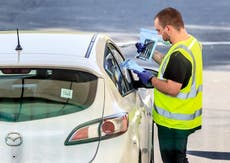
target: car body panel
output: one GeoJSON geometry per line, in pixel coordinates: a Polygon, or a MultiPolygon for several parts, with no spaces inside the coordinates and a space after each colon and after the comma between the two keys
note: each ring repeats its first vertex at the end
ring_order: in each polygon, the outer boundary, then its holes
{"type": "MultiPolygon", "coordinates": [[[[74,68],[78,67],[81,69],[86,70],[90,69],[93,72],[98,75],[99,70],[98,68],[98,64],[95,64],[95,60],[92,54],[90,59],[85,58],[86,53],[90,42],[92,38],[93,34],[78,34],[74,33],[68,34],[43,33],[25,33],[20,34],[20,43],[23,49],[19,55],[15,49],[17,45],[17,39],[16,34],[9,33],[0,34],[0,41],[6,43],[0,45],[0,55],[2,58],[0,62],[0,66],[3,67],[9,66],[13,67],[18,66],[22,67],[25,66],[34,66],[34,65],[42,67],[55,67],[74,68]]],[[[99,50],[103,52],[103,49],[99,50]]]]}
{"type": "Polygon", "coordinates": [[[58,156],[59,159],[54,162],[76,162],[76,157],[79,162],[89,162],[94,156],[97,150],[98,142],[88,143],[69,147],[64,145],[64,141],[73,129],[77,126],[84,122],[90,121],[96,117],[101,119],[103,110],[104,83],[102,79],[99,79],[98,86],[99,91],[98,91],[93,104],[89,108],[79,112],[56,117],[49,118],[37,120],[14,123],[10,122],[0,122],[0,133],[1,131],[0,140],[0,151],[1,161],[6,162],[10,162],[16,160],[16,162],[52,162],[54,158],[58,156]],[[6,137],[9,133],[16,133],[20,133],[23,140],[23,143],[19,146],[11,146],[7,145],[5,141],[6,137]]]}
{"type": "Polygon", "coordinates": [[[15,51],[17,44],[17,38],[15,33],[9,33],[0,34],[0,41],[5,43],[0,46],[0,68],[14,67],[19,68],[28,67],[79,70],[93,74],[98,78],[97,91],[94,103],[87,109],[74,113],[50,118],[21,122],[8,122],[0,121],[0,153],[1,161],[8,163],[15,162],[19,163],[32,162],[93,162],[97,163],[106,162],[134,163],[140,161],[144,162],[149,161],[151,157],[152,139],[152,120],[151,116],[152,98],[152,89],[137,89],[133,88],[124,94],[120,92],[105,70],[104,65],[105,60],[104,58],[106,46],[109,44],[113,45],[118,55],[122,55],[115,43],[108,37],[104,35],[69,33],[60,34],[54,33],[32,33],[19,32],[20,43],[23,49],[21,52],[15,51]],[[103,140],[94,141],[86,143],[66,145],[65,142],[70,134],[77,127],[97,119],[101,119],[121,113],[128,114],[128,127],[127,131],[118,136],[103,140]],[[9,133],[19,133],[23,141],[20,145],[16,146],[7,145],[6,138],[9,133]]]}

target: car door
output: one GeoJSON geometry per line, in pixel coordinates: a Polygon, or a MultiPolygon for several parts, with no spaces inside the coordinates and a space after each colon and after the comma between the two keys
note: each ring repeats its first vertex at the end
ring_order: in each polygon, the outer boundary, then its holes
{"type": "Polygon", "coordinates": [[[135,102],[136,114],[139,118],[138,117],[134,123],[135,125],[136,123],[135,129],[137,133],[137,139],[139,140],[136,140],[139,145],[139,152],[141,156],[140,158],[143,162],[147,162],[150,158],[152,143],[152,119],[151,115],[152,97],[153,92],[144,88],[138,89],[138,90],[134,88],[134,80],[131,71],[125,68],[120,66],[122,62],[126,61],[125,60],[121,53],[119,51],[112,43],[108,43],[107,46],[108,50],[107,48],[108,53],[105,56],[105,65],[104,65],[106,72],[107,72],[117,88],[124,99],[128,100],[132,103],[134,100],[135,102]]]}

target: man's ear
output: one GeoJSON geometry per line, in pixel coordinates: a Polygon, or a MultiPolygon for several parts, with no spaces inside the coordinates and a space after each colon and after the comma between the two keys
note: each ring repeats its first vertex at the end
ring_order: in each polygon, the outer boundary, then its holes
{"type": "Polygon", "coordinates": [[[173,27],[170,25],[166,25],[165,28],[167,31],[167,32],[171,32],[171,31],[173,27]]]}

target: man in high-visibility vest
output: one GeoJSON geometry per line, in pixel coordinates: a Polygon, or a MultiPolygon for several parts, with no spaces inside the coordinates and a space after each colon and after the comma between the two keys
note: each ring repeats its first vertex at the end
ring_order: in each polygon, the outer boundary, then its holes
{"type": "Polygon", "coordinates": [[[153,76],[150,71],[136,72],[143,84],[151,83],[155,89],[154,90],[153,120],[157,124],[158,130],[158,134],[161,156],[164,163],[187,163],[188,161],[186,154],[188,136],[196,130],[201,128],[202,120],[202,48],[199,42],[192,35],[188,34],[184,26],[184,23],[180,12],[173,8],[168,7],[162,10],[154,17],[154,26],[164,41],[169,41],[172,45],[167,54],[163,56],[159,53],[154,54],[153,59],[157,61],[160,65],[157,77],[153,76]]]}

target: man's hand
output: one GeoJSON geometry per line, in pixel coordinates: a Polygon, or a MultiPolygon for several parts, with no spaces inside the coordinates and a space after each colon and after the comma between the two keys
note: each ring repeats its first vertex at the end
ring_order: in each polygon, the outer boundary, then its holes
{"type": "Polygon", "coordinates": [[[150,82],[150,80],[154,75],[150,72],[152,71],[144,70],[145,71],[141,72],[134,71],[134,73],[136,73],[143,84],[146,85],[150,82]]]}
{"type": "Polygon", "coordinates": [[[135,45],[137,49],[137,52],[140,53],[144,51],[146,47],[146,45],[142,43],[138,42],[135,44],[135,45]]]}

